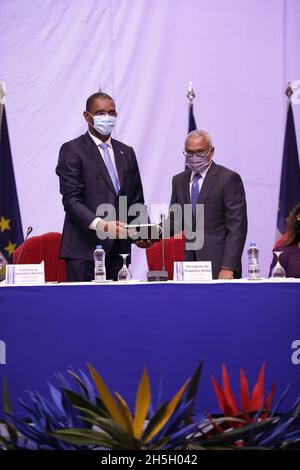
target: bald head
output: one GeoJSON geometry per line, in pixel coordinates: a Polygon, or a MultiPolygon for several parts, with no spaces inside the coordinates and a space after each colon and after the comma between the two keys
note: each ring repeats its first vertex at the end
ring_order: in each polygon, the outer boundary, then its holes
{"type": "Polygon", "coordinates": [[[205,147],[208,148],[212,146],[212,140],[208,132],[207,132],[203,130],[194,130],[187,135],[185,143],[186,145],[188,141],[198,140],[200,139],[203,144],[204,142],[205,147]]]}
{"type": "Polygon", "coordinates": [[[196,153],[205,153],[208,158],[211,159],[213,155],[214,151],[214,147],[212,145],[212,140],[210,136],[206,131],[202,130],[194,130],[187,135],[185,142],[185,151],[191,154],[196,153]]]}

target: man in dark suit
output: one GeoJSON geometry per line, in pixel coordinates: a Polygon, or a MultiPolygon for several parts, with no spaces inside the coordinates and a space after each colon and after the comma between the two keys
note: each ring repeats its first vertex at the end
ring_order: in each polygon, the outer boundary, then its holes
{"type": "Polygon", "coordinates": [[[184,152],[187,170],[173,177],[172,186],[171,207],[175,204],[173,212],[170,207],[169,221],[172,234],[179,232],[181,227],[185,229],[186,234],[203,230],[203,243],[196,249],[186,247],[191,246],[186,239],[185,261],[212,261],[212,278],[228,279],[241,277],[241,259],[247,232],[247,215],[245,194],[242,180],[237,173],[213,162],[214,148],[208,132],[195,130],[187,135],[184,152]],[[204,213],[201,220],[201,210],[197,209],[197,204],[202,206],[204,213]],[[196,224],[196,220],[201,222],[196,224]]]}
{"type": "MultiPolygon", "coordinates": [[[[63,232],[60,256],[66,260],[67,276],[67,281],[91,281],[94,277],[94,270],[93,253],[97,244],[102,244],[106,254],[106,269],[107,279],[117,279],[117,274],[122,265],[121,253],[131,253],[131,241],[127,238],[128,234],[123,225],[127,220],[120,221],[118,211],[120,196],[127,197],[127,206],[138,203],[144,204],[143,188],[134,149],[110,137],[114,127],[117,116],[114,100],[107,94],[100,92],[92,95],[87,99],[86,108],[83,114],[88,126],[88,132],[81,136],[62,145],[59,156],[56,172],[59,177],[63,204],[66,213],[63,232]],[[111,220],[97,216],[97,209],[104,204],[110,204],[112,208],[116,210],[116,217],[111,220]],[[108,237],[99,241],[99,233],[108,237]]],[[[140,240],[137,245],[144,248],[151,244],[146,241],[140,240]]]]}

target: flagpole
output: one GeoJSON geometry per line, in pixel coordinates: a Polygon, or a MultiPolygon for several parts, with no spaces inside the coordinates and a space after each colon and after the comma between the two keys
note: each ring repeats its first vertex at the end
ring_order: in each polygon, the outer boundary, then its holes
{"type": "Polygon", "coordinates": [[[287,112],[291,103],[291,98],[293,94],[293,92],[294,92],[290,81],[288,81],[286,91],[285,89],[285,94],[287,97],[288,98],[287,103],[287,112]]]}
{"type": "Polygon", "coordinates": [[[196,96],[194,91],[192,82],[190,81],[188,86],[188,90],[187,97],[189,101],[188,112],[188,117],[189,115],[188,122],[188,132],[190,132],[197,129],[195,128],[197,128],[194,116],[193,107],[193,101],[195,97],[196,96]]]}
{"type": "Polygon", "coordinates": [[[196,96],[194,91],[192,82],[190,80],[189,82],[188,88],[188,92],[187,96],[190,102],[190,104],[192,103],[195,97],[196,96]]]}
{"type": "MultiPolygon", "coordinates": [[[[2,117],[5,100],[5,85],[4,81],[0,80],[0,127],[1,129],[2,117]]],[[[0,137],[1,139],[1,135],[0,133],[0,137]]]]}
{"type": "Polygon", "coordinates": [[[187,96],[189,100],[191,106],[191,104],[192,104],[195,97],[196,96],[194,91],[192,82],[190,80],[189,83],[188,88],[188,92],[187,96]]]}

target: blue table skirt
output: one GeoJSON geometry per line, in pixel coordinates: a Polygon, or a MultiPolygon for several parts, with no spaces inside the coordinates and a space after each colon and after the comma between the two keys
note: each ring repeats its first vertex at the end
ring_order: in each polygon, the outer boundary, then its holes
{"type": "Polygon", "coordinates": [[[148,368],[151,380],[154,401],[157,394],[161,377],[163,378],[163,398],[170,398],[193,372],[200,360],[204,359],[204,368],[196,410],[213,412],[219,410],[211,382],[211,373],[221,380],[221,364],[225,363],[230,375],[235,396],[239,399],[239,370],[244,367],[252,388],[262,363],[266,362],[266,391],[273,382],[277,382],[277,397],[290,382],[292,387],[284,407],[288,407],[300,393],[300,366],[292,364],[292,342],[300,338],[300,283],[250,283],[104,285],[8,287],[0,288],[0,339],[6,343],[6,365],[0,365],[0,382],[6,375],[14,410],[19,413],[20,409],[16,399],[26,397],[25,390],[29,388],[48,395],[47,382],[55,382],[54,373],[59,372],[66,374],[68,367],[85,369],[88,362],[96,367],[111,389],[119,391],[133,408],[136,389],[144,366],[148,368]]]}

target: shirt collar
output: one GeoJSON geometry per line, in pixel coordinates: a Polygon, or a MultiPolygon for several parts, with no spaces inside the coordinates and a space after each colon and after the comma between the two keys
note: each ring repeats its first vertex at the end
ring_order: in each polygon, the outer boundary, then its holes
{"type": "MultiPolygon", "coordinates": [[[[91,133],[89,130],[88,132],[90,136],[97,146],[98,148],[100,144],[104,143],[102,140],[92,134],[91,133]]],[[[109,147],[112,147],[111,138],[111,136],[109,136],[109,137],[105,142],[109,147]]]]}
{"type": "MultiPolygon", "coordinates": [[[[211,159],[209,166],[203,170],[199,172],[202,179],[204,179],[212,164],[212,160],[211,159]]],[[[192,182],[195,174],[197,172],[192,171],[191,173],[190,182],[192,182]]]]}

